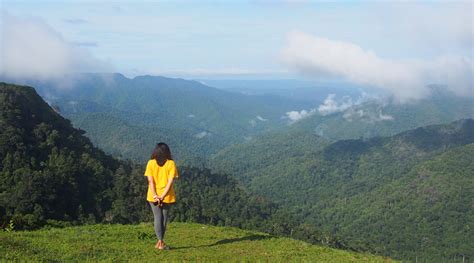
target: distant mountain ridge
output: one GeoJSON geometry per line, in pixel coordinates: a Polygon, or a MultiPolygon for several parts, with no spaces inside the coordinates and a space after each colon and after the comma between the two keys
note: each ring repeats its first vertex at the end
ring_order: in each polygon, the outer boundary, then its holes
{"type": "MultiPolygon", "coordinates": [[[[474,110],[472,98],[460,98],[440,87],[431,84],[432,96],[412,103],[401,104],[375,99],[362,99],[362,104],[355,96],[362,91],[351,91],[354,87],[350,86],[334,87],[333,112],[320,113],[319,109],[329,97],[324,97],[331,91],[331,87],[301,87],[294,97],[291,88],[285,89],[283,86],[298,87],[312,82],[270,81],[248,81],[243,84],[253,86],[262,84],[262,92],[251,95],[240,94],[210,87],[196,81],[155,76],[139,76],[131,79],[119,74],[85,74],[80,76],[72,76],[68,79],[56,82],[38,81],[31,83],[48,102],[60,109],[61,114],[70,119],[75,126],[83,129],[95,144],[118,157],[131,159],[142,162],[147,159],[151,150],[149,146],[159,141],[166,141],[171,145],[177,158],[186,164],[201,165],[211,156],[231,145],[243,143],[257,137],[279,133],[313,133],[331,141],[394,135],[403,131],[427,125],[445,123],[459,119],[474,117],[474,110]],[[349,108],[343,103],[352,95],[349,108]]],[[[234,90],[238,88],[239,82],[230,82],[234,90]]]]}
{"type": "Polygon", "coordinates": [[[153,76],[141,76],[130,79],[120,74],[85,74],[73,80],[67,85],[44,82],[31,83],[48,102],[58,106],[65,117],[70,118],[76,127],[84,127],[93,142],[111,153],[121,152],[124,157],[142,161],[147,158],[149,151],[139,146],[130,150],[123,147],[131,138],[102,136],[107,133],[114,134],[114,128],[102,124],[101,118],[116,120],[116,125],[129,131],[132,137],[140,136],[148,143],[166,139],[181,159],[192,159],[205,157],[228,145],[240,142],[268,130],[286,125],[286,121],[281,118],[284,113],[297,107],[301,103],[276,96],[251,96],[229,92],[206,86],[196,81],[153,76]],[[125,156],[123,152],[130,153],[125,156]],[[180,138],[176,138],[177,132],[180,138]]]}

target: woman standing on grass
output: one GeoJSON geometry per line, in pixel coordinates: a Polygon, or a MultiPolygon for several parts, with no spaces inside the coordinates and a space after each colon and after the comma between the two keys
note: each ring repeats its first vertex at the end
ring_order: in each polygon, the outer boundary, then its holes
{"type": "Polygon", "coordinates": [[[154,247],[161,250],[170,248],[164,244],[164,238],[168,217],[169,210],[172,204],[176,203],[176,198],[173,186],[174,181],[179,175],[175,163],[172,158],[170,150],[167,144],[163,143],[158,143],[155,148],[148,163],[144,174],[148,180],[147,200],[151,207],[154,217],[154,228],[158,241],[154,247]]]}

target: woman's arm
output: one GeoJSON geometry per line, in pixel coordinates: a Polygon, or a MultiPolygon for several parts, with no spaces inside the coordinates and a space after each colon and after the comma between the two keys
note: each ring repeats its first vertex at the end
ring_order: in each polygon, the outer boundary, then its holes
{"type": "Polygon", "coordinates": [[[172,178],[168,179],[168,181],[163,193],[159,198],[160,199],[164,199],[164,198],[168,193],[173,183],[174,179],[175,178],[172,178]]]}
{"type": "Polygon", "coordinates": [[[152,176],[147,176],[149,188],[151,189],[153,196],[153,198],[156,200],[154,201],[158,201],[158,196],[156,192],[155,183],[152,176]]]}

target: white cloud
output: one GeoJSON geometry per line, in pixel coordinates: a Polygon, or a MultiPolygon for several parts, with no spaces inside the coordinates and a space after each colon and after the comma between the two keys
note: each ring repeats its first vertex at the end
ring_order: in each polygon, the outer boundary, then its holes
{"type": "Polygon", "coordinates": [[[265,122],[269,120],[267,119],[266,119],[259,115],[258,115],[254,118],[256,119],[251,119],[249,122],[249,124],[253,127],[257,125],[257,121],[265,122]]]}
{"type": "Polygon", "coordinates": [[[56,31],[42,20],[38,18],[29,17],[25,18],[15,17],[3,11],[0,21],[2,29],[0,52],[2,60],[0,64],[0,75],[12,78],[27,79],[50,79],[60,77],[65,74],[89,72],[100,72],[109,71],[110,65],[93,57],[87,50],[71,43],[63,39],[62,35],[56,31]]]}
{"type": "MultiPolygon", "coordinates": [[[[382,113],[382,110],[386,102],[382,98],[370,96],[364,92],[360,97],[354,100],[349,97],[343,97],[340,102],[337,101],[335,94],[329,94],[322,104],[318,108],[318,112],[323,116],[335,113],[342,112],[342,116],[345,120],[350,121],[358,120],[367,122],[372,123],[380,121],[390,121],[394,119],[394,117],[390,115],[382,113]],[[365,107],[361,107],[360,105],[366,105],[365,102],[369,102],[372,104],[377,106],[377,109],[373,110],[365,107]]],[[[317,132],[323,132],[318,130],[317,130],[317,132]]]]}
{"type": "Polygon", "coordinates": [[[300,72],[315,76],[329,76],[339,78],[344,78],[355,83],[385,90],[393,94],[398,100],[403,101],[422,98],[430,93],[427,84],[438,83],[447,85],[449,89],[460,95],[474,95],[472,77],[473,71],[471,58],[456,56],[443,56],[433,60],[394,60],[381,58],[369,50],[365,50],[359,46],[350,42],[336,41],[307,34],[303,32],[294,32],[288,35],[288,42],[282,53],[282,59],[290,67],[300,72]]]}
{"type": "Polygon", "coordinates": [[[329,94],[326,98],[323,103],[318,106],[318,112],[323,116],[339,112],[343,112],[361,104],[370,101],[377,104],[382,105],[386,103],[385,98],[380,96],[366,93],[367,92],[363,92],[360,96],[355,99],[351,97],[345,96],[340,100],[336,100],[336,94],[329,94]]]}
{"type": "Polygon", "coordinates": [[[381,112],[379,112],[379,114],[378,119],[383,121],[384,120],[394,120],[394,117],[390,115],[386,114],[384,114],[381,112]]]}
{"type": "Polygon", "coordinates": [[[329,94],[322,104],[318,107],[318,111],[322,116],[334,113],[343,111],[353,106],[354,104],[351,98],[350,97],[346,97],[341,103],[338,103],[335,99],[335,94],[329,94]]]}
{"type": "Polygon", "coordinates": [[[191,118],[195,118],[195,115],[194,114],[190,114],[186,117],[191,118]]]}
{"type": "Polygon", "coordinates": [[[212,134],[206,131],[203,131],[194,135],[195,138],[201,139],[207,136],[209,136],[212,134]]]}
{"type": "Polygon", "coordinates": [[[286,118],[290,120],[290,124],[294,123],[308,117],[312,115],[316,112],[316,109],[312,109],[308,111],[307,110],[295,111],[290,111],[285,113],[286,116],[282,117],[285,118],[286,118]]]}

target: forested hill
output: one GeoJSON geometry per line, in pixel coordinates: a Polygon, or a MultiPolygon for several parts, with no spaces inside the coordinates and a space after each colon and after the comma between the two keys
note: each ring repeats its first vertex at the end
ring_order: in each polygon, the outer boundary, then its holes
{"type": "Polygon", "coordinates": [[[304,147],[289,136],[283,141],[272,141],[268,137],[263,145],[266,149],[256,152],[253,146],[262,144],[257,140],[249,142],[235,150],[227,149],[213,159],[214,169],[220,171],[226,170],[242,182],[253,192],[287,205],[292,213],[303,222],[335,235],[347,246],[360,249],[368,249],[400,258],[442,261],[466,256],[473,257],[474,240],[472,232],[474,185],[474,169],[472,160],[474,145],[474,119],[465,119],[448,124],[423,127],[393,136],[368,139],[348,140],[321,144],[321,140],[307,140],[304,147]]]}
{"type": "MultiPolygon", "coordinates": [[[[11,222],[17,228],[34,228],[47,224],[67,224],[105,222],[134,223],[149,220],[151,215],[145,199],[147,183],[143,175],[144,166],[114,159],[92,145],[81,130],[74,129],[69,122],[57,113],[30,87],[0,83],[0,223],[3,228],[11,222]]],[[[181,200],[175,208],[177,220],[243,227],[269,229],[265,225],[275,209],[274,205],[256,196],[252,196],[236,187],[236,183],[225,175],[211,174],[208,170],[180,167],[181,179],[176,184],[176,190],[181,200]]]]}
{"type": "Polygon", "coordinates": [[[83,136],[84,132],[73,128],[69,121],[62,117],[46,104],[33,88],[0,83],[0,159],[2,160],[0,170],[0,215],[3,226],[8,219],[13,219],[18,226],[32,227],[42,224],[47,219],[60,220],[75,220],[88,216],[95,219],[103,217],[105,213],[104,208],[113,201],[109,190],[112,186],[113,173],[121,164],[93,146],[87,137],[83,136]]]}

